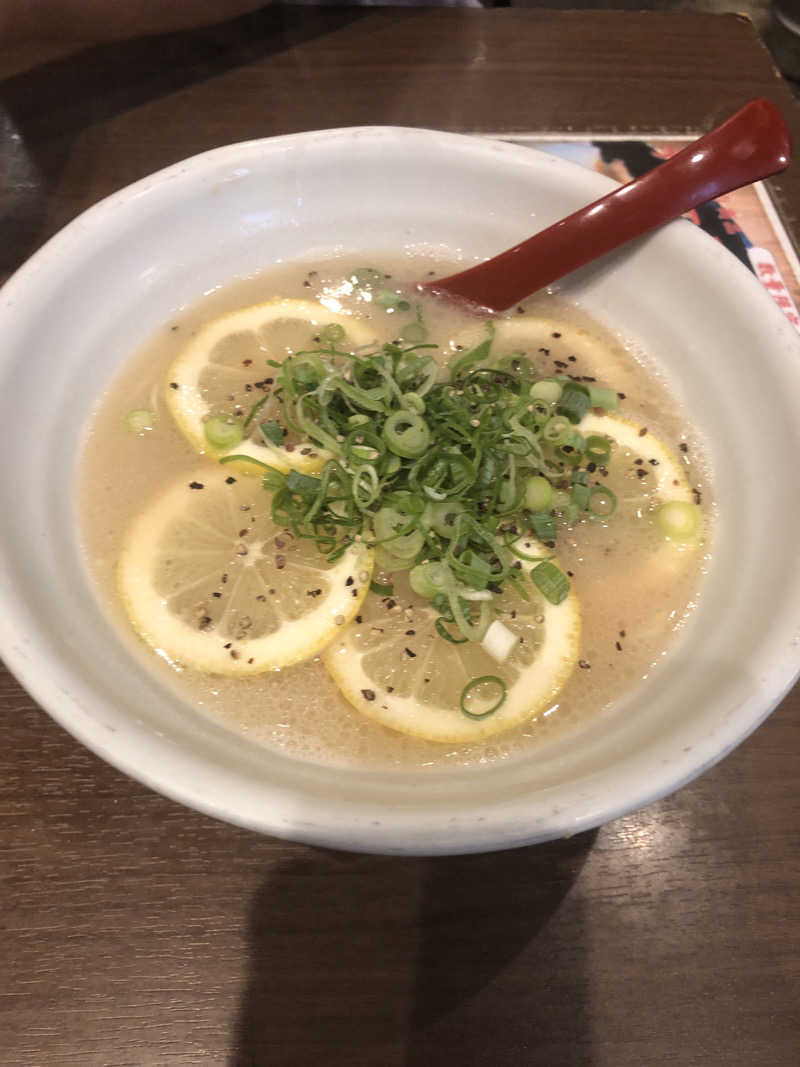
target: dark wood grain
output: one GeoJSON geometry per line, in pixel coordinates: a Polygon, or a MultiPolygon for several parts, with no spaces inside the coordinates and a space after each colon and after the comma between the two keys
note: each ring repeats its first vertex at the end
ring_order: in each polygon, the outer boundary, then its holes
{"type": "MultiPolygon", "coordinates": [[[[678,794],[589,835],[503,855],[433,860],[405,860],[343,855],[258,837],[178,807],[104,765],[54,725],[6,672],[0,676],[0,1063],[3,1067],[197,1064],[412,1067],[439,1064],[563,1067],[795,1067],[798,1059],[797,987],[800,922],[800,790],[797,783],[800,695],[797,691],[730,758],[678,794]]],[[[706,127],[754,95],[767,95],[783,109],[800,144],[799,112],[748,23],[735,17],[517,11],[347,11],[271,10],[213,30],[92,50],[13,77],[1,86],[4,181],[0,188],[1,267],[9,271],[53,231],[103,195],[185,155],[237,139],[327,126],[386,122],[480,131],[586,130],[677,131],[706,127]]],[[[800,217],[800,175],[795,167],[777,186],[784,213],[794,227],[800,217]]]]}

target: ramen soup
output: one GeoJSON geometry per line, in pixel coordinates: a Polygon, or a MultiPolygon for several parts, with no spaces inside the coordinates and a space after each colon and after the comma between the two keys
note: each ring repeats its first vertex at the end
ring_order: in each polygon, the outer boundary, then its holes
{"type": "Polygon", "coordinates": [[[376,768],[482,764],[513,758],[600,717],[656,670],[696,602],[708,556],[709,496],[698,444],[677,402],[645,354],[615,338],[557,296],[539,294],[507,314],[486,319],[403,285],[403,279],[447,274],[446,266],[427,260],[372,258],[287,265],[231,285],[172,318],[116,378],[93,417],[82,461],[80,505],[86,554],[101,599],[136,654],[191,707],[264,745],[307,760],[376,768]]]}

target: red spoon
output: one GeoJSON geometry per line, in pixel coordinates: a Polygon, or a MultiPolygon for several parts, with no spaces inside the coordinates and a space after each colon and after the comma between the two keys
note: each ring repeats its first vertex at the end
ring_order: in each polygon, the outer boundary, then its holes
{"type": "Polygon", "coordinates": [[[504,252],[465,271],[418,286],[422,289],[457,297],[483,309],[500,312],[574,270],[698,206],[731,191],[784,170],[791,160],[791,143],[788,131],[778,109],[766,98],[752,100],[729,119],[645,175],[630,182],[504,252]]]}

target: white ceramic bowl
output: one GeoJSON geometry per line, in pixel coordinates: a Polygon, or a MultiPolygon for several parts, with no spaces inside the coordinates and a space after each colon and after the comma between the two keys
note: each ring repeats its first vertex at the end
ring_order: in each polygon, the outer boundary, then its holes
{"type": "Polygon", "coordinates": [[[266,751],[200,717],[158,686],[108,624],[96,601],[79,549],[73,489],[81,437],[91,408],[120,365],[180,305],[193,303],[206,290],[279,259],[346,249],[367,251],[416,246],[451,255],[487,257],[609,189],[609,180],[529,149],[432,131],[380,128],[302,134],[226,147],[183,162],[123,190],[78,218],[31,259],[0,293],[0,425],[3,431],[0,572],[0,650],[6,663],[43,707],[72,734],[108,761],[161,792],[219,818],[272,834],[337,847],[379,852],[436,853],[497,849],[552,838],[598,825],[676,789],[719,759],[761,722],[793,682],[800,662],[800,511],[795,504],[800,447],[800,342],[757,282],[728,252],[684,221],[572,277],[564,287],[594,315],[639,342],[663,365],[708,443],[718,511],[714,559],[692,622],[660,671],[595,726],[511,764],[449,772],[380,774],[318,767],[266,751]]]}

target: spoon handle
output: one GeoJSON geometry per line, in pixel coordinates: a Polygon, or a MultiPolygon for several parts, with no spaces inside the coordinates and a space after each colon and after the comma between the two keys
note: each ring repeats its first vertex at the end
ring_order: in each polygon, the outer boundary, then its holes
{"type": "Polygon", "coordinates": [[[738,188],[784,170],[791,159],[791,140],[778,109],[764,97],[750,101],[729,119],[641,177],[626,184],[504,252],[469,269],[419,287],[436,293],[449,294],[487,310],[501,311],[591,261],[706,202],[738,188]]]}

